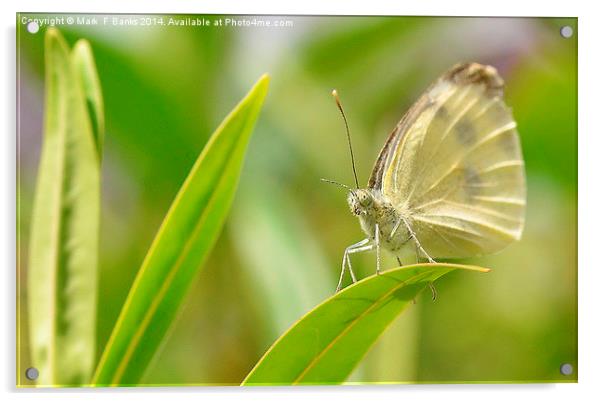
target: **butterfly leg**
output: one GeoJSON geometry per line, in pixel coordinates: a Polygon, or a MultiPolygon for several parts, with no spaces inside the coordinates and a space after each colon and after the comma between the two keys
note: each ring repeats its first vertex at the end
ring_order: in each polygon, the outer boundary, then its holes
{"type": "Polygon", "coordinates": [[[430,257],[430,256],[425,250],[420,243],[409,223],[404,217],[401,217],[401,218],[409,232],[411,237],[412,237],[416,244],[418,249],[425,255],[429,262],[430,263],[436,263],[434,259],[430,257]]]}
{"type": "MultiPolygon", "coordinates": [[[[434,282],[429,282],[428,284],[432,294],[432,299],[434,302],[437,298],[437,294],[438,295],[435,287],[433,283],[434,282]]],[[[420,262],[419,261],[419,249],[418,242],[415,243],[416,263],[420,262]]],[[[415,304],[415,299],[414,302],[415,304]]]]}
{"type": "Polygon", "coordinates": [[[353,280],[353,282],[356,282],[355,276],[352,269],[351,265],[350,254],[368,251],[375,249],[375,245],[373,244],[368,244],[370,245],[366,245],[359,247],[353,248],[348,251],[347,260],[349,270],[353,280]]]}
{"type": "Polygon", "coordinates": [[[349,255],[347,255],[347,266],[350,273],[351,278],[353,283],[357,282],[356,276],[355,275],[352,269],[351,263],[349,255]]]}
{"type": "Polygon", "coordinates": [[[345,270],[347,265],[349,269],[352,280],[355,282],[357,281],[352,269],[351,263],[349,255],[353,253],[365,251],[373,249],[373,245],[365,245],[369,243],[369,239],[367,238],[357,243],[352,245],[351,245],[345,249],[342,263],[342,267],[337,287],[336,292],[340,291],[345,270]]]}

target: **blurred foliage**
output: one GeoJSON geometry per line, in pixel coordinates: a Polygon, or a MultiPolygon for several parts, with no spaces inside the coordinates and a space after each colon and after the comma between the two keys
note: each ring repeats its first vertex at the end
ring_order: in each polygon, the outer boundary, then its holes
{"type": "MultiPolygon", "coordinates": [[[[577,379],[559,374],[560,363],[577,365],[576,308],[577,149],[576,104],[577,19],[501,18],[356,17],[269,17],[294,21],[294,28],[241,28],[76,26],[65,32],[70,43],[82,36],[92,43],[105,98],[106,130],[102,207],[98,337],[97,348],[102,351],[138,268],[163,217],[194,160],[222,116],[256,77],[267,70],[272,77],[271,91],[251,144],[232,214],[178,322],[143,381],[150,384],[238,384],[284,328],[334,290],[344,247],[363,238],[358,222],[348,211],[343,190],[319,182],[321,177],[352,183],[352,177],[342,123],[330,96],[331,89],[337,87],[349,119],[361,182],[366,182],[379,149],[402,114],[438,75],[455,63],[468,60],[495,65],[507,82],[506,98],[517,119],[527,167],[528,209],[524,239],[498,254],[466,262],[494,268],[488,275],[450,274],[438,283],[439,298],[434,304],[426,294],[390,327],[349,379],[354,382],[473,381],[556,381],[577,379]],[[561,25],[572,25],[576,35],[568,40],[558,34],[561,25]]],[[[42,35],[18,30],[19,53],[20,128],[19,203],[20,255],[27,251],[32,196],[41,140],[42,102],[42,35]]],[[[374,254],[355,256],[353,265],[361,276],[374,273],[374,254]]],[[[27,274],[26,258],[20,257],[21,279],[27,274]]],[[[21,358],[28,363],[28,348],[23,346],[21,358]]]]}

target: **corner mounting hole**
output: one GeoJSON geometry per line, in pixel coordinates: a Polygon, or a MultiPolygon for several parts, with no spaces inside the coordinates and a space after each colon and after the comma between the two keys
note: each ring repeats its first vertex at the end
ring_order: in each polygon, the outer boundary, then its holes
{"type": "Polygon", "coordinates": [[[562,375],[568,376],[572,374],[573,372],[573,368],[572,364],[568,363],[565,363],[560,366],[560,371],[562,375]]]}
{"type": "Polygon", "coordinates": [[[33,381],[34,380],[36,380],[39,376],[39,372],[36,368],[32,367],[26,369],[25,374],[26,378],[33,381]]]}
{"type": "Polygon", "coordinates": [[[569,38],[573,36],[573,28],[570,26],[566,25],[566,26],[561,27],[560,32],[561,36],[564,38],[569,38]]]}
{"type": "Polygon", "coordinates": [[[30,21],[27,25],[27,31],[32,34],[34,34],[38,32],[40,28],[38,22],[34,21],[30,21]]]}

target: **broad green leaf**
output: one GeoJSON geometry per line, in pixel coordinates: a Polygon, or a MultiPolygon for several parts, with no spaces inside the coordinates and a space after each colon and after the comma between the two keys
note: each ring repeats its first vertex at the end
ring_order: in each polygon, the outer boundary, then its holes
{"type": "Polygon", "coordinates": [[[71,385],[89,382],[94,363],[100,190],[100,168],[95,139],[86,105],[81,75],[96,77],[93,63],[76,69],[78,56],[70,52],[63,38],[56,29],[50,28],[45,37],[46,88],[44,137],[32,215],[31,237],[28,273],[28,291],[30,336],[33,366],[39,370],[38,385],[71,385]]]}
{"type": "Polygon", "coordinates": [[[455,269],[461,269],[485,272],[489,269],[471,266],[443,263],[410,265],[390,270],[378,276],[372,276],[346,288],[323,302],[299,320],[275,342],[244,380],[243,385],[338,384],[343,382],[372,345],[398,314],[402,312],[428,284],[455,269]]]}
{"type": "Polygon", "coordinates": [[[264,75],[216,130],[200,155],[172,204],[142,264],[102,356],[93,381],[93,385],[137,385],[174,320],[187,292],[217,239],[226,218],[235,193],[249,139],[266,95],[269,79],[264,75]]]}
{"type": "MultiPolygon", "coordinates": [[[[393,320],[387,328],[366,353],[350,375],[345,379],[344,383],[360,384],[365,383],[401,383],[414,382],[418,380],[417,370],[420,364],[421,348],[421,308],[411,308],[406,309],[404,313],[393,320]]],[[[429,290],[428,296],[432,295],[429,290]]],[[[447,294],[444,299],[448,299],[447,294]]]]}

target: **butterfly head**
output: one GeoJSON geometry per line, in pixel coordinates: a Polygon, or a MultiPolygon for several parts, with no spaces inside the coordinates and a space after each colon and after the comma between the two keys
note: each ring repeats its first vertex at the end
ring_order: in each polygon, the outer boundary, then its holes
{"type": "Polygon", "coordinates": [[[370,190],[366,189],[351,189],[347,198],[348,203],[351,211],[355,216],[367,215],[373,207],[374,201],[374,197],[370,190]]]}

